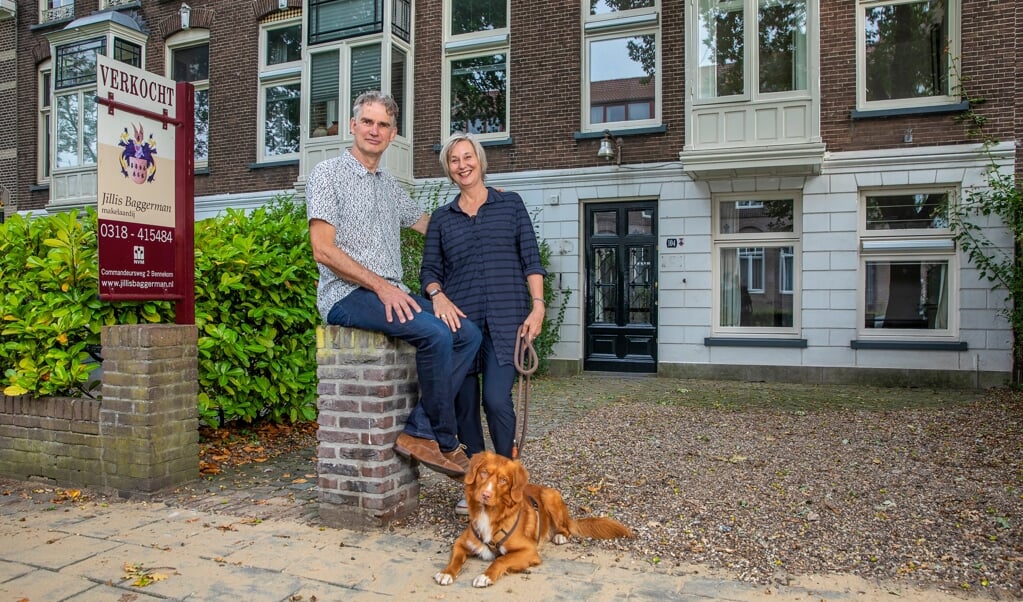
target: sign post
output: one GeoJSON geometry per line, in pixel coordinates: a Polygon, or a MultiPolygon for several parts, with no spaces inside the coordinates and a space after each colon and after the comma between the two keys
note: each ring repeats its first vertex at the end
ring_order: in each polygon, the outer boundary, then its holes
{"type": "Polygon", "coordinates": [[[192,85],[170,80],[98,54],[97,102],[107,108],[98,112],[97,202],[100,299],[110,301],[175,300],[176,324],[194,324],[194,101],[192,85]]]}

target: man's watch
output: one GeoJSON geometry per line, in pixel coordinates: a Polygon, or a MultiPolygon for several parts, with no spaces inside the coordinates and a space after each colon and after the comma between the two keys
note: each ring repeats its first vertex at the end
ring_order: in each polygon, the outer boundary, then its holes
{"type": "Polygon", "coordinates": [[[442,290],[439,286],[437,289],[428,292],[428,296],[432,299],[442,292],[442,290]]]}

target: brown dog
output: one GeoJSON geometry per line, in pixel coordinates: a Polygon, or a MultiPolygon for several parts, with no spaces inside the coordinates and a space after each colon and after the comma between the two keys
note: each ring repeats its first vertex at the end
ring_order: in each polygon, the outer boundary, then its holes
{"type": "Polygon", "coordinates": [[[440,585],[451,585],[470,554],[492,562],[484,572],[473,580],[472,585],[479,588],[490,586],[507,572],[519,572],[542,563],[537,549],[543,540],[550,540],[557,544],[567,543],[569,535],[605,539],[633,536],[632,530],[619,522],[608,518],[572,519],[560,493],[553,489],[528,483],[528,472],[520,463],[491,452],[474,454],[464,480],[469,513],[469,525],[455,542],[447,567],[433,578],[440,585]]]}

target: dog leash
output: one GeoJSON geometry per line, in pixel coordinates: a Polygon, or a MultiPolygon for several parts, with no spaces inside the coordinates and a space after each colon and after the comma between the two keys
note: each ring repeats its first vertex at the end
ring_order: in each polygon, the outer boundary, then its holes
{"type": "Polygon", "coordinates": [[[513,442],[512,459],[516,460],[520,458],[521,451],[524,447],[528,422],[528,409],[531,383],[529,379],[539,366],[539,360],[531,340],[524,336],[523,327],[520,325],[516,338],[514,356],[514,364],[519,375],[518,390],[519,414],[521,418],[521,427],[518,442],[513,442]]]}

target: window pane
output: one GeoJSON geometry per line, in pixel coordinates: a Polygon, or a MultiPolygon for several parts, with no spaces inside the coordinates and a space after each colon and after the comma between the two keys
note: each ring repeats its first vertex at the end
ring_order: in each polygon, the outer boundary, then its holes
{"type": "Polygon", "coordinates": [[[865,328],[900,328],[942,330],[948,328],[948,261],[867,261],[866,266],[865,301],[865,328]]]}
{"type": "Polygon", "coordinates": [[[310,15],[309,20],[310,31],[309,36],[310,45],[372,33],[380,33],[383,29],[383,0],[309,0],[310,15]]]}
{"type": "Polygon", "coordinates": [[[638,210],[636,211],[628,211],[627,215],[628,223],[628,234],[651,235],[653,232],[653,214],[652,210],[638,210]]]}
{"type": "Polygon", "coordinates": [[[507,27],[507,0],[453,0],[451,12],[451,35],[458,35],[488,30],[501,29],[507,27]]]}
{"type": "Polygon", "coordinates": [[[720,250],[721,281],[720,322],[721,327],[762,327],[769,328],[792,327],[794,323],[793,296],[790,289],[784,289],[782,274],[786,269],[791,275],[792,265],[792,247],[749,247],[745,248],[724,248],[720,250]]]}
{"type": "Polygon", "coordinates": [[[195,150],[194,157],[195,163],[208,161],[209,143],[209,89],[196,89],[194,95],[194,112],[195,116],[194,139],[195,150]]]}
{"type": "Polygon", "coordinates": [[[328,135],[336,135],[338,131],[339,83],[340,61],[339,51],[324,52],[311,55],[310,128],[311,136],[316,137],[328,135]]]}
{"type": "Polygon", "coordinates": [[[628,247],[628,268],[629,280],[627,284],[628,324],[651,324],[653,297],[652,257],[653,251],[651,246],[628,247]]]}
{"type": "Polygon", "coordinates": [[[744,51],[744,22],[743,3],[738,1],[699,0],[697,17],[699,41],[698,58],[698,94],[701,99],[744,94],[744,51]]]}
{"type": "Polygon", "coordinates": [[[506,89],[507,67],[506,54],[497,54],[452,61],[451,66],[451,103],[450,134],[461,131],[476,134],[506,132],[506,89]]]}
{"type": "Polygon", "coordinates": [[[113,58],[118,61],[125,63],[132,66],[141,68],[141,46],[126,41],[119,38],[115,38],[113,48],[114,53],[113,58]]]}
{"type": "Polygon", "coordinates": [[[652,110],[652,104],[649,102],[641,102],[635,103],[635,102],[628,105],[627,120],[634,120],[651,119],[653,116],[651,112],[652,110]]]}
{"type": "Polygon", "coordinates": [[[947,193],[915,194],[884,196],[866,196],[866,229],[874,231],[883,230],[927,229],[948,229],[948,221],[944,211],[947,201],[947,193]]]}
{"type": "Polygon", "coordinates": [[[764,93],[797,90],[805,90],[807,86],[807,39],[806,35],[807,11],[806,0],[760,0],[758,31],[759,35],[759,91],[764,93]]]}
{"type": "Polygon", "coordinates": [[[350,54],[350,94],[349,105],[354,104],[354,101],[362,92],[381,89],[381,48],[380,44],[352,48],[350,54]]]}
{"type": "Polygon", "coordinates": [[[404,123],[407,110],[406,104],[406,53],[401,49],[392,45],[391,72],[391,94],[399,109],[399,114],[396,126],[398,135],[405,135],[406,129],[404,123]]]}
{"type": "Polygon", "coordinates": [[[590,77],[590,98],[591,116],[596,116],[595,108],[604,108],[603,119],[592,123],[625,121],[648,118],[626,114],[626,106],[631,103],[653,105],[656,100],[656,88],[655,84],[656,68],[655,39],[653,34],[623,38],[591,41],[589,45],[590,77]]]}
{"type": "Polygon", "coordinates": [[[187,82],[204,81],[209,79],[209,44],[203,44],[196,46],[172,50],[172,78],[179,82],[187,82]]]}
{"type": "Polygon", "coordinates": [[[410,42],[411,12],[411,0],[393,0],[392,8],[393,12],[392,25],[392,32],[398,37],[406,42],[410,42]]]}
{"type": "Polygon", "coordinates": [[[79,135],[79,94],[74,94],[57,95],[56,102],[56,168],[74,167],[79,165],[78,145],[79,135]]]}
{"type": "Polygon", "coordinates": [[[601,211],[593,213],[593,235],[617,235],[617,211],[601,211]]]}
{"type": "Polygon", "coordinates": [[[590,0],[590,15],[608,14],[631,9],[653,7],[654,5],[654,0],[590,0]]]}
{"type": "Polygon", "coordinates": [[[947,0],[927,0],[884,6],[864,8],[866,100],[873,101],[948,95],[948,56],[945,50],[948,44],[947,0]]]}
{"type": "Polygon", "coordinates": [[[273,86],[266,89],[265,125],[266,135],[264,150],[264,156],[273,156],[298,152],[300,135],[300,83],[273,86]]]}
{"type": "Polygon", "coordinates": [[[719,203],[719,233],[724,234],[731,234],[777,232],[793,232],[794,224],[793,215],[794,201],[790,199],[782,200],[750,201],[723,201],[719,203]]]}
{"type": "Polygon", "coordinates": [[[597,323],[616,323],[617,307],[618,274],[616,248],[595,248],[594,253],[594,298],[592,322],[597,323]]]}
{"type": "Polygon", "coordinates": [[[105,38],[100,38],[57,47],[56,55],[55,87],[59,89],[92,83],[96,82],[96,53],[105,53],[105,38]]]}
{"type": "Polygon", "coordinates": [[[293,62],[301,60],[301,24],[297,24],[287,27],[268,30],[266,34],[266,60],[268,66],[293,62]]]}
{"type": "Polygon", "coordinates": [[[87,93],[83,95],[82,107],[83,107],[82,123],[83,141],[82,139],[83,158],[82,165],[95,165],[97,154],[97,106],[94,93],[87,93]]]}

